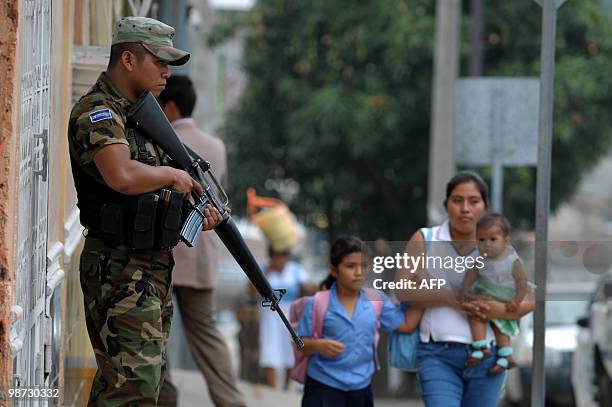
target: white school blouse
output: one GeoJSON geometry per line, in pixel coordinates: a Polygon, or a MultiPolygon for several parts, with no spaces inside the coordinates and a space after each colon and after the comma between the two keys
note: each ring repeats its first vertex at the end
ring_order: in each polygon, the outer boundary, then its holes
{"type": "MultiPolygon", "coordinates": [[[[468,319],[463,313],[450,306],[426,308],[420,323],[420,341],[426,343],[431,341],[444,342],[456,342],[468,344],[473,342],[468,319]]],[[[430,242],[426,244],[426,256],[440,256],[445,259],[449,256],[456,258],[461,256],[452,245],[448,221],[441,225],[434,227],[430,242]]],[[[440,268],[440,262],[436,261],[434,265],[426,270],[430,277],[446,279],[446,289],[459,290],[467,272],[458,273],[453,269],[440,268]]],[[[495,337],[489,324],[487,328],[487,340],[492,341],[495,337]]],[[[475,258],[480,255],[476,247],[472,252],[466,255],[475,258]]],[[[428,237],[427,229],[423,229],[424,237],[428,237]]]]}

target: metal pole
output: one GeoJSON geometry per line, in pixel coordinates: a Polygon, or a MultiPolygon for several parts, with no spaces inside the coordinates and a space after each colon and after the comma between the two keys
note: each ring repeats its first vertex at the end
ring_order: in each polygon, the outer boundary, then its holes
{"type": "Polygon", "coordinates": [[[542,7],[542,38],[540,88],[540,107],[536,196],[536,239],[535,262],[535,281],[537,286],[536,305],[534,317],[533,367],[531,405],[537,407],[545,405],[545,329],[546,317],[545,313],[546,281],[548,270],[547,244],[548,240],[548,219],[550,207],[551,161],[553,121],[555,46],[556,24],[556,9],[564,2],[556,0],[542,0],[538,1],[542,7]]]}
{"type": "MultiPolygon", "coordinates": [[[[492,172],[491,176],[492,196],[492,210],[502,214],[503,206],[503,141],[501,138],[499,125],[502,114],[501,109],[497,108],[493,110],[494,125],[491,130],[491,138],[492,148],[491,155],[492,161],[491,166],[492,172]]],[[[501,93],[499,89],[494,89],[493,94],[495,98],[501,97],[501,93]]]]}
{"type": "Polygon", "coordinates": [[[441,222],[445,216],[443,201],[446,184],[455,171],[453,142],[454,130],[455,84],[459,69],[459,53],[461,4],[461,0],[436,0],[436,18],[432,109],[429,160],[428,195],[427,204],[428,220],[430,224],[441,222]]]}
{"type": "Polygon", "coordinates": [[[493,211],[501,213],[503,210],[503,165],[499,157],[495,157],[492,166],[492,207],[493,211]]]}
{"type": "MultiPolygon", "coordinates": [[[[173,40],[173,45],[178,48],[183,50],[190,51],[189,24],[187,10],[187,4],[186,0],[162,0],[160,3],[159,16],[160,20],[174,27],[175,29],[175,34],[173,40]]],[[[189,64],[171,68],[173,74],[187,75],[189,72],[189,64]]]]}
{"type": "Polygon", "coordinates": [[[470,42],[469,65],[469,76],[482,76],[483,60],[482,52],[484,17],[484,0],[471,0],[470,5],[470,14],[471,18],[470,27],[470,42]]]}

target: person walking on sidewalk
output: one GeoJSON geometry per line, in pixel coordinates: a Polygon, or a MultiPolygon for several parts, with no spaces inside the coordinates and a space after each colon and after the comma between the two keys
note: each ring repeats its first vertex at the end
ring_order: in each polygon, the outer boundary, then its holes
{"type": "Polygon", "coordinates": [[[334,242],[330,250],[330,274],[324,283],[329,292],[329,303],[324,313],[321,334],[315,332],[315,320],[316,312],[315,297],[309,299],[305,304],[298,323],[297,332],[304,341],[303,353],[310,356],[307,368],[302,407],[370,407],[374,406],[371,383],[375,370],[376,336],[379,328],[388,332],[395,331],[406,333],[411,333],[417,328],[421,314],[420,310],[411,307],[405,312],[391,302],[387,296],[380,291],[370,292],[363,288],[368,272],[368,262],[364,244],[360,239],[353,237],[341,237],[334,242]]]}
{"type": "MultiPolygon", "coordinates": [[[[425,310],[419,325],[420,342],[417,351],[417,365],[423,400],[426,407],[492,407],[498,404],[506,375],[505,371],[495,375],[489,373],[495,362],[494,357],[471,367],[465,367],[472,350],[473,339],[468,318],[474,318],[484,322],[497,318],[517,320],[534,309],[534,296],[526,296],[512,312],[507,309],[506,303],[492,299],[461,301],[460,292],[465,275],[464,270],[451,266],[464,265],[469,261],[478,261],[481,255],[477,246],[477,223],[487,209],[488,197],[488,186],[476,172],[463,171],[456,174],[447,184],[444,204],[449,218],[441,225],[419,230],[413,234],[406,249],[407,255],[417,258],[425,254],[428,259],[451,259],[450,264],[433,261],[431,265],[414,270],[407,268],[399,269],[396,275],[397,279],[407,278],[425,281],[430,278],[443,279],[447,284],[441,289],[396,290],[395,294],[400,300],[410,301],[410,305],[425,310]]],[[[495,338],[491,328],[487,326],[486,343],[492,344],[495,338]]],[[[497,349],[493,344],[490,349],[494,354],[497,349]]]]}
{"type": "MultiPolygon", "coordinates": [[[[213,231],[201,233],[196,247],[190,248],[181,242],[174,250],[175,266],[173,273],[174,287],[174,295],[179,308],[185,331],[185,335],[196,364],[206,380],[210,396],[215,405],[221,407],[236,407],[245,405],[243,397],[237,386],[236,374],[232,366],[230,352],[221,333],[216,325],[215,295],[219,265],[219,253],[222,243],[213,231]]],[[[222,184],[226,184],[226,149],[222,140],[199,130],[192,117],[197,97],[192,81],[186,76],[176,75],[168,79],[165,90],[159,96],[160,103],[168,119],[173,126],[180,140],[202,158],[210,162],[212,169],[222,184]]],[[[176,405],[176,390],[170,378],[166,380],[160,396],[168,406],[176,405]]]]}
{"type": "MultiPolygon", "coordinates": [[[[277,387],[277,370],[284,371],[283,389],[288,390],[290,382],[290,375],[294,362],[294,358],[290,335],[282,322],[275,313],[264,310],[260,315],[259,341],[260,345],[259,364],[263,368],[265,381],[268,386],[273,388],[277,387]]],[[[289,248],[269,246],[268,250],[269,262],[264,268],[266,276],[272,287],[282,287],[287,290],[281,301],[280,305],[286,315],[289,315],[289,308],[292,302],[299,298],[301,294],[307,287],[308,275],[302,266],[296,261],[290,260],[290,253],[289,248]]]]}
{"type": "MultiPolygon", "coordinates": [[[[103,406],[134,405],[155,407],[166,370],[166,348],[172,315],[171,276],[173,261],[170,249],[176,244],[178,233],[161,235],[155,231],[168,224],[180,225],[182,220],[170,211],[159,217],[154,215],[162,193],[180,202],[190,197],[193,190],[202,195],[202,187],[184,171],[170,167],[168,159],[150,139],[135,131],[127,118],[130,107],[147,90],[156,96],[163,90],[170,73],[168,65],[182,65],[190,58],[188,53],[173,47],[174,29],[159,21],[144,17],[127,17],[118,21],[114,27],[107,71],[101,74],[92,88],[72,108],[68,128],[68,143],[81,223],[87,229],[79,267],[87,329],[98,367],[91,389],[88,405],[103,406]]],[[[205,211],[205,230],[218,226],[222,219],[218,211],[210,206],[205,211]]]]}

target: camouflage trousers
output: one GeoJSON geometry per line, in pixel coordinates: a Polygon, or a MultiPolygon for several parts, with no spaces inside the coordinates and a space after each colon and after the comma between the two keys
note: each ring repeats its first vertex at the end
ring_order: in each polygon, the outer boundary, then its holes
{"type": "Polygon", "coordinates": [[[90,393],[89,406],[156,406],[159,393],[166,371],[166,346],[170,330],[172,311],[171,269],[174,263],[170,252],[155,250],[130,250],[125,246],[111,246],[98,239],[87,237],[80,261],[80,280],[84,298],[86,324],[98,367],[90,393]]]}

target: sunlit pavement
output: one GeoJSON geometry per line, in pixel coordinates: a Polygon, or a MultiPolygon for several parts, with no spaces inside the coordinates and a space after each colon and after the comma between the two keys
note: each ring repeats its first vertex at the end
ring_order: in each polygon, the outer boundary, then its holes
{"type": "MultiPolygon", "coordinates": [[[[179,392],[179,407],[212,407],[214,406],[209,397],[205,381],[199,372],[188,370],[179,370],[173,369],[172,374],[173,380],[179,392]]],[[[239,386],[244,395],[248,407],[299,407],[301,403],[301,395],[297,390],[287,391],[273,390],[265,386],[255,385],[245,382],[240,382],[239,386]]],[[[375,407],[419,407],[424,405],[418,400],[405,400],[376,400],[375,407]]]]}

